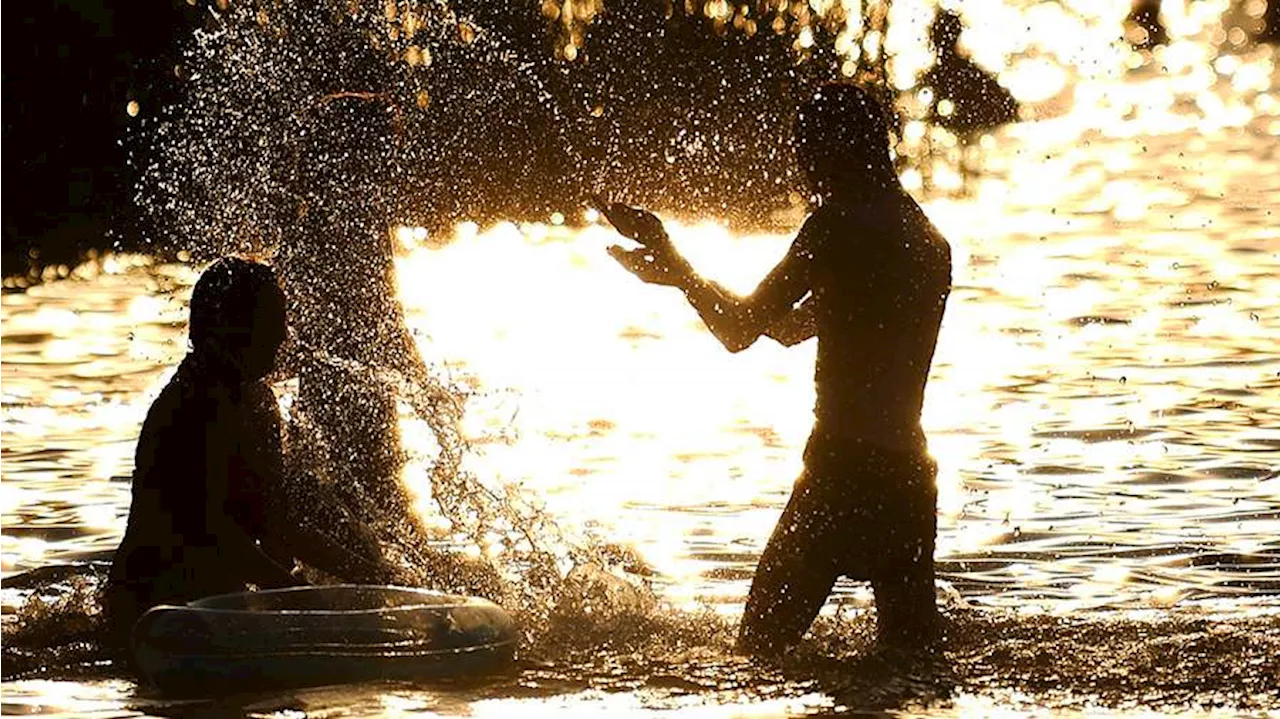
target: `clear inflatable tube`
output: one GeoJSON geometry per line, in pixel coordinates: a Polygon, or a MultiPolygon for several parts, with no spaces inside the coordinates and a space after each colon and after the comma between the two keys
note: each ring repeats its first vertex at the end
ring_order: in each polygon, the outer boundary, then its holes
{"type": "Polygon", "coordinates": [[[404,680],[475,675],[497,670],[512,663],[519,636],[514,622],[504,610],[487,600],[409,588],[361,585],[292,588],[221,595],[178,606],[161,605],[150,610],[134,625],[133,654],[137,669],[163,693],[175,696],[206,696],[264,689],[325,685],[373,680],[404,680]]]}

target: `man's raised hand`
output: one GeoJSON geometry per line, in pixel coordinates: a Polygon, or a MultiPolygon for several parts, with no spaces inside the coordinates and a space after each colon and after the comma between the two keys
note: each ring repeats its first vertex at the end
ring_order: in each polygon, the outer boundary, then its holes
{"type": "Polygon", "coordinates": [[[622,203],[606,201],[601,196],[593,196],[593,202],[596,207],[620,234],[654,250],[665,251],[670,249],[670,242],[659,218],[646,210],[631,207],[622,203]]]}
{"type": "Polygon", "coordinates": [[[646,247],[629,250],[616,245],[608,248],[608,252],[617,262],[634,275],[646,283],[669,286],[680,286],[684,273],[672,268],[666,259],[655,255],[653,251],[646,247]]]}

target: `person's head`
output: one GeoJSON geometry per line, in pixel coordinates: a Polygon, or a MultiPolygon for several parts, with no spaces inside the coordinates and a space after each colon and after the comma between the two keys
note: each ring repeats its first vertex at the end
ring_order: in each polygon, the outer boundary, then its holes
{"type": "Polygon", "coordinates": [[[949,10],[939,9],[930,30],[930,41],[936,53],[953,53],[963,30],[963,23],[960,16],[954,12],[949,10]]]}
{"type": "Polygon", "coordinates": [[[870,189],[887,187],[896,180],[889,153],[888,127],[883,107],[870,93],[857,86],[846,83],[834,83],[823,86],[799,109],[795,126],[795,143],[798,161],[813,191],[821,196],[857,194],[870,189]]]}
{"type": "Polygon", "coordinates": [[[205,365],[238,379],[255,380],[266,376],[274,366],[276,354],[286,335],[285,301],[272,268],[264,264],[235,257],[226,257],[217,261],[207,268],[196,283],[191,299],[189,335],[192,352],[203,360],[205,365]]]}

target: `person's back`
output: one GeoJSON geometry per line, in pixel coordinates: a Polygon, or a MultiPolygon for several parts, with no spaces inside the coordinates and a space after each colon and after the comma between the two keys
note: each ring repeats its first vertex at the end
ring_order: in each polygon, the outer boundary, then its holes
{"type": "Polygon", "coordinates": [[[815,423],[804,453],[804,471],[760,561],[741,627],[740,648],[755,653],[773,653],[799,640],[839,576],[870,581],[876,598],[879,637],[892,644],[913,646],[936,635],[933,558],[936,523],[936,472],[921,424],[924,393],[951,282],[950,247],[911,197],[898,187],[843,201],[836,196],[813,214],[806,226],[812,258],[810,278],[817,341],[815,423]]]}
{"type": "Polygon", "coordinates": [[[911,198],[902,192],[889,192],[869,200],[842,204],[838,200],[818,209],[810,220],[823,238],[814,244],[812,287],[816,304],[818,347],[815,379],[817,394],[815,431],[864,439],[885,447],[917,452],[925,446],[920,420],[926,382],[951,281],[949,246],[911,198]]]}
{"type": "MultiPolygon", "coordinates": [[[[219,407],[228,401],[217,396],[217,390],[200,384],[183,366],[154,403],[143,426],[137,450],[129,522],[111,570],[113,620],[128,622],[150,606],[165,602],[182,602],[203,596],[241,590],[248,580],[240,570],[221,560],[217,528],[212,526],[208,501],[217,488],[210,486],[209,464],[235,461],[230,457],[216,458],[202,449],[207,433],[223,434],[226,442],[233,442],[225,419],[218,419],[219,407]]],[[[261,515],[247,496],[251,487],[229,484],[224,507],[240,524],[245,515],[261,515]]],[[[277,575],[273,584],[287,584],[283,575],[277,575]]]]}

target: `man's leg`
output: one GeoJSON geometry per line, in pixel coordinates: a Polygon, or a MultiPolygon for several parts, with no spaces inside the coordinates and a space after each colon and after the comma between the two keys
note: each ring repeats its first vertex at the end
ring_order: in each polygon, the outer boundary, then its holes
{"type": "Polygon", "coordinates": [[[799,643],[823,605],[837,577],[837,523],[826,501],[816,493],[809,477],[801,477],[761,556],[752,584],[737,640],[737,651],[754,655],[776,655],[799,643]]]}
{"type": "Polygon", "coordinates": [[[878,635],[882,643],[907,647],[917,647],[936,639],[940,631],[934,580],[934,554],[936,531],[936,465],[926,456],[905,461],[891,457],[876,457],[877,472],[883,479],[882,487],[891,488],[897,496],[885,497],[883,503],[882,549],[877,553],[881,561],[873,562],[872,582],[877,610],[878,635]]]}

